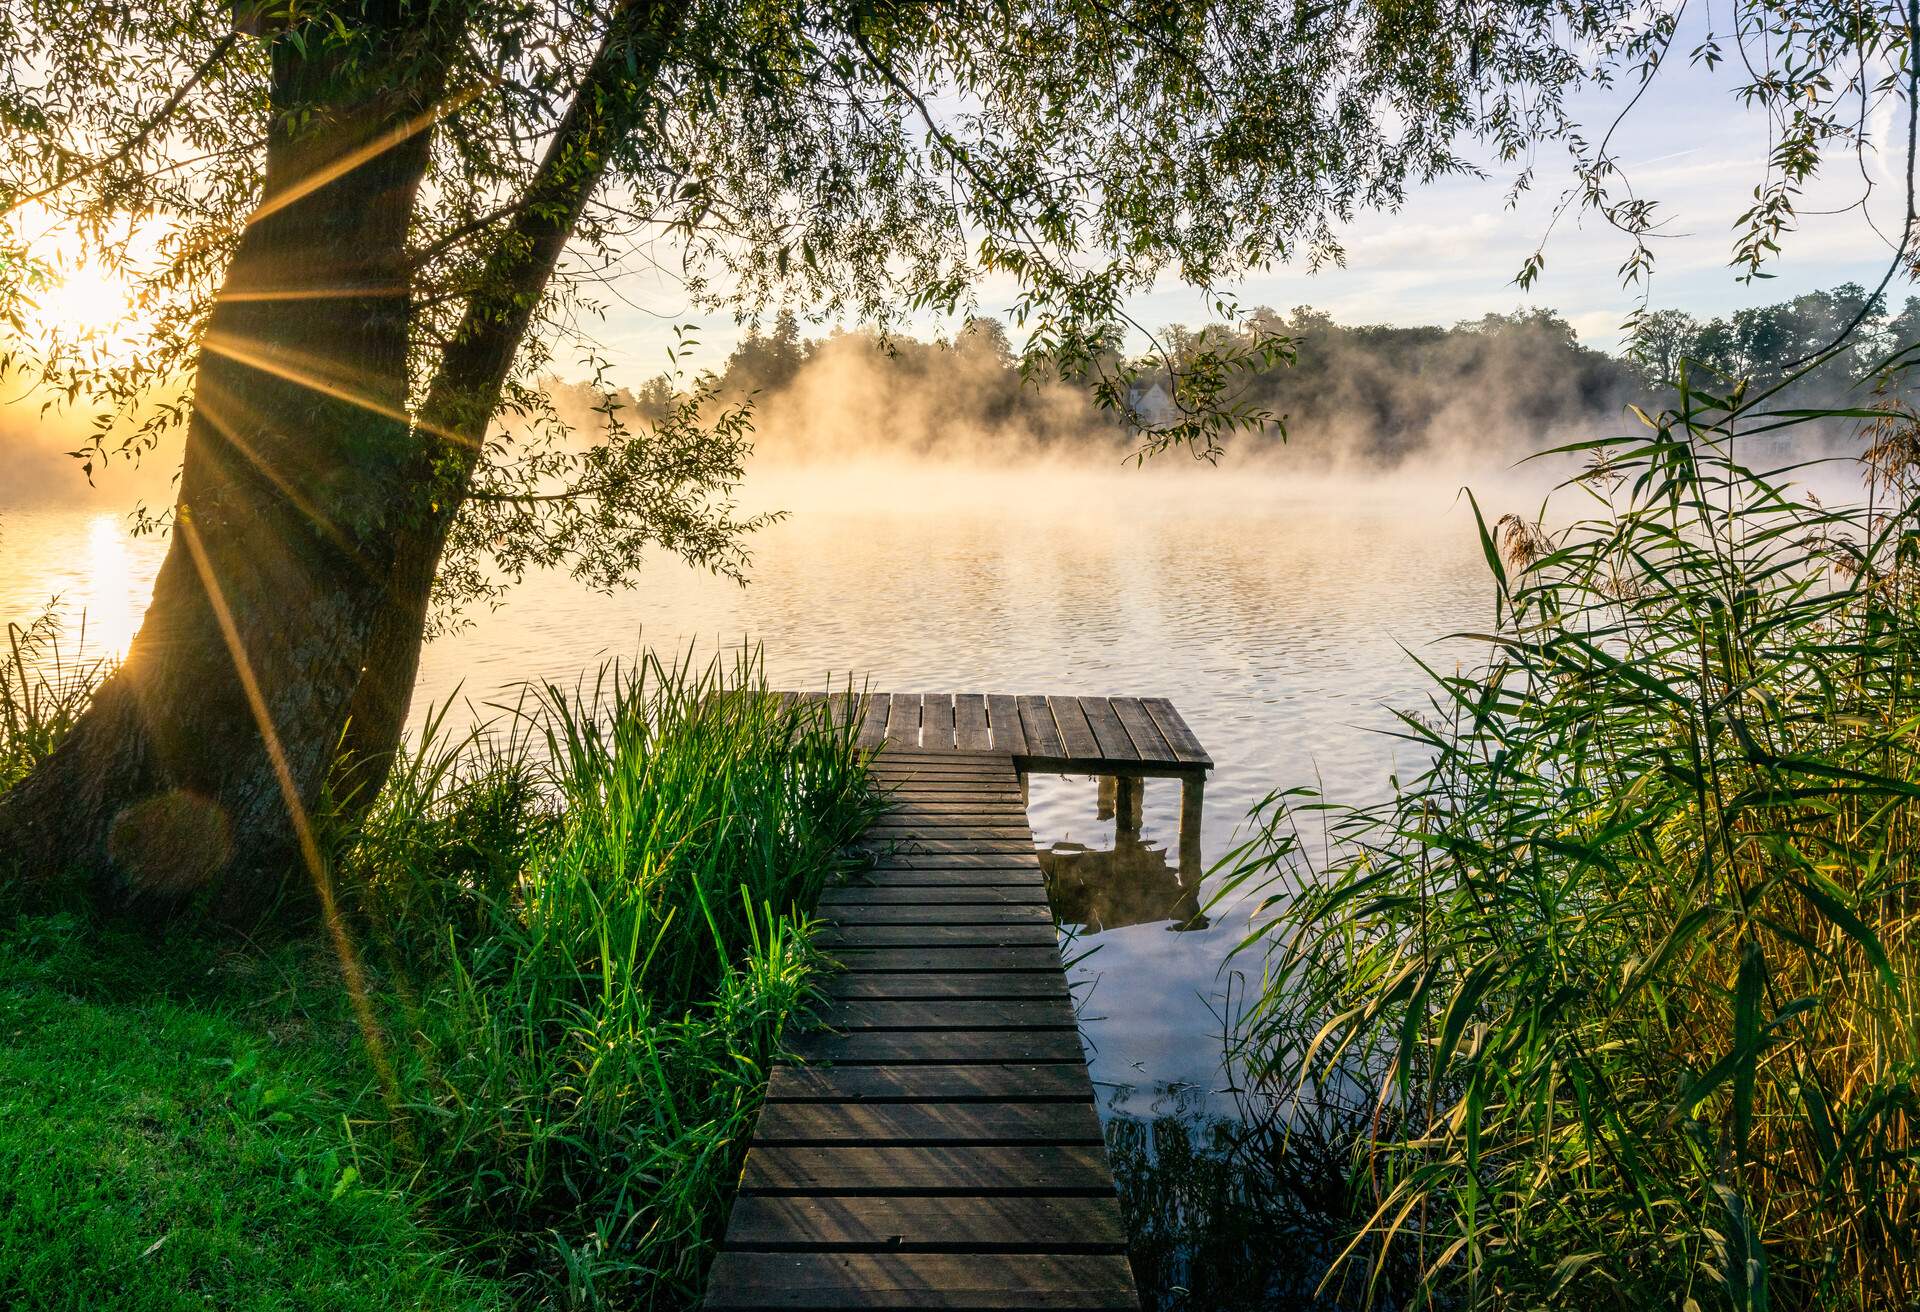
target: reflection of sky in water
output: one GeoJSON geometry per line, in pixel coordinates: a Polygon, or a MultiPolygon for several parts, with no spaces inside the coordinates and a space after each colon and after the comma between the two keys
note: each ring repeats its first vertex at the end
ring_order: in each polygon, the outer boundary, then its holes
{"type": "MultiPolygon", "coordinates": [[[[430,645],[422,667],[422,701],[455,693],[482,704],[514,681],[541,676],[564,680],[606,657],[633,653],[642,638],[659,648],[762,641],[775,685],[821,688],[831,672],[857,671],[878,688],[1170,696],[1219,764],[1207,787],[1204,842],[1208,862],[1225,852],[1250,806],[1275,788],[1319,781],[1338,799],[1377,798],[1396,759],[1383,705],[1418,705],[1423,683],[1398,641],[1449,667],[1470,650],[1427,647],[1433,637],[1484,623],[1489,597],[1470,516],[1445,478],[1419,488],[1348,484],[1299,487],[1225,472],[1166,477],[1154,470],[1122,477],[895,475],[825,501],[814,486],[759,486],[758,493],[796,512],[756,540],[753,584],[745,589],[662,560],[631,590],[608,598],[554,577],[535,578],[465,632],[430,645]]],[[[1086,1036],[1109,1110],[1145,1115],[1218,1089],[1224,956],[1246,929],[1245,913],[1225,912],[1204,929],[1171,933],[1164,921],[1117,926],[1079,939],[1086,1036]]],[[[122,651],[148,594],[161,543],[127,539],[117,516],[18,511],[0,521],[0,621],[27,619],[55,593],[69,617],[87,611],[90,651],[122,651]]],[[[1098,820],[1092,780],[1041,776],[1033,779],[1031,816],[1040,841],[1111,848],[1114,822],[1098,820]]],[[[1179,783],[1147,781],[1143,835],[1149,845],[1177,848],[1179,783]]]]}

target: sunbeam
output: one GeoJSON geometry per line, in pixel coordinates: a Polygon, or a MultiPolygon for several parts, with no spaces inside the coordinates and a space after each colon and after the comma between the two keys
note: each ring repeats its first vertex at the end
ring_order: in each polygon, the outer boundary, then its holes
{"type": "Polygon", "coordinates": [[[477,445],[473,439],[450,429],[425,423],[403,409],[391,406],[340,380],[330,380],[312,367],[313,357],[278,347],[272,357],[250,348],[228,334],[209,332],[202,343],[205,350],[270,375],[359,407],[382,417],[419,427],[439,437],[469,447],[477,445]]]}
{"type": "Polygon", "coordinates": [[[189,508],[182,507],[175,524],[204,588],[261,736],[287,810],[302,860],[310,876],[363,1040],[390,1109],[397,1109],[397,1086],[382,1031],[373,1011],[364,972],[337,905],[330,869],[316,838],[313,826],[241,637],[189,508]]]}

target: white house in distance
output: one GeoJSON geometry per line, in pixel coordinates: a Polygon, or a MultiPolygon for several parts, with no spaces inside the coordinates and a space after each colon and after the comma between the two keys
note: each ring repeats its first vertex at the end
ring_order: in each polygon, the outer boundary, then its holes
{"type": "Polygon", "coordinates": [[[1174,417],[1174,405],[1167,391],[1158,381],[1146,382],[1137,381],[1129,387],[1126,404],[1130,413],[1138,422],[1148,427],[1158,427],[1169,423],[1174,417]]]}

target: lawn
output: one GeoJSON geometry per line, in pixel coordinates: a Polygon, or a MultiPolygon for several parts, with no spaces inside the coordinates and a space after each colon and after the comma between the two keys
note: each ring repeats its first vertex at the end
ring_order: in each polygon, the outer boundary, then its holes
{"type": "Polygon", "coordinates": [[[480,1276],[398,1190],[371,1187],[354,1152],[353,1121],[377,1098],[330,960],[306,943],[271,950],[99,932],[71,914],[20,917],[0,933],[0,1306],[53,1308],[109,1306],[131,1312],[209,1307],[256,1309],[467,1309],[505,1306],[498,1285],[480,1276]]]}

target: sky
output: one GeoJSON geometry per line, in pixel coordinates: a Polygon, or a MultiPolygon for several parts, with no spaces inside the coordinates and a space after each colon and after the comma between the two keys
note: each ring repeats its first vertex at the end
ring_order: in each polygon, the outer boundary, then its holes
{"type": "MultiPolygon", "coordinates": [[[[1443,324],[1521,308],[1544,307],[1561,311],[1588,344],[1613,351],[1621,344],[1620,326],[1641,292],[1623,287],[1617,271],[1631,246],[1595,216],[1563,218],[1547,244],[1544,276],[1524,293],[1512,281],[1525,256],[1539,244],[1571,172],[1564,152],[1556,146],[1538,155],[1535,186],[1512,210],[1504,205],[1513,167],[1489,163],[1486,180],[1455,178],[1413,189],[1399,212],[1361,214],[1341,232],[1346,265],[1310,273],[1301,267],[1280,266],[1236,288],[1242,306],[1315,306],[1344,323],[1443,324]]],[[[1710,317],[1851,281],[1877,285],[1892,253],[1858,211],[1824,217],[1806,212],[1770,279],[1743,285],[1730,265],[1735,223],[1765,175],[1768,143],[1764,116],[1742,109],[1733,94],[1741,79],[1725,64],[1712,74],[1677,61],[1665,67],[1615,135],[1616,150],[1637,193],[1660,200],[1669,235],[1657,239],[1650,305],[1710,317]]],[[[743,331],[730,318],[693,315],[680,291],[666,279],[642,273],[626,277],[599,336],[616,364],[645,375],[660,371],[676,324],[697,323],[701,342],[695,363],[718,366],[743,331]]],[[[1130,306],[1136,319],[1151,326],[1208,319],[1203,301],[1167,278],[1130,306]]],[[[1838,161],[1803,200],[1805,212],[1849,206],[1862,192],[1859,168],[1849,157],[1838,161]]],[[[1896,232],[1904,195],[1894,180],[1904,160],[1868,161],[1877,188],[1871,207],[1882,232],[1896,232]]],[[[1627,87],[1582,95],[1574,101],[1576,117],[1598,135],[1632,94],[1627,87]]],[[[1003,315],[1012,293],[988,286],[981,309],[1003,315]]],[[[1903,125],[1883,114],[1875,136],[1904,138],[1903,125]]],[[[1689,50],[1699,35],[1683,27],[1674,49],[1689,50]]],[[[1895,283],[1895,304],[1907,293],[1895,283]]]]}

